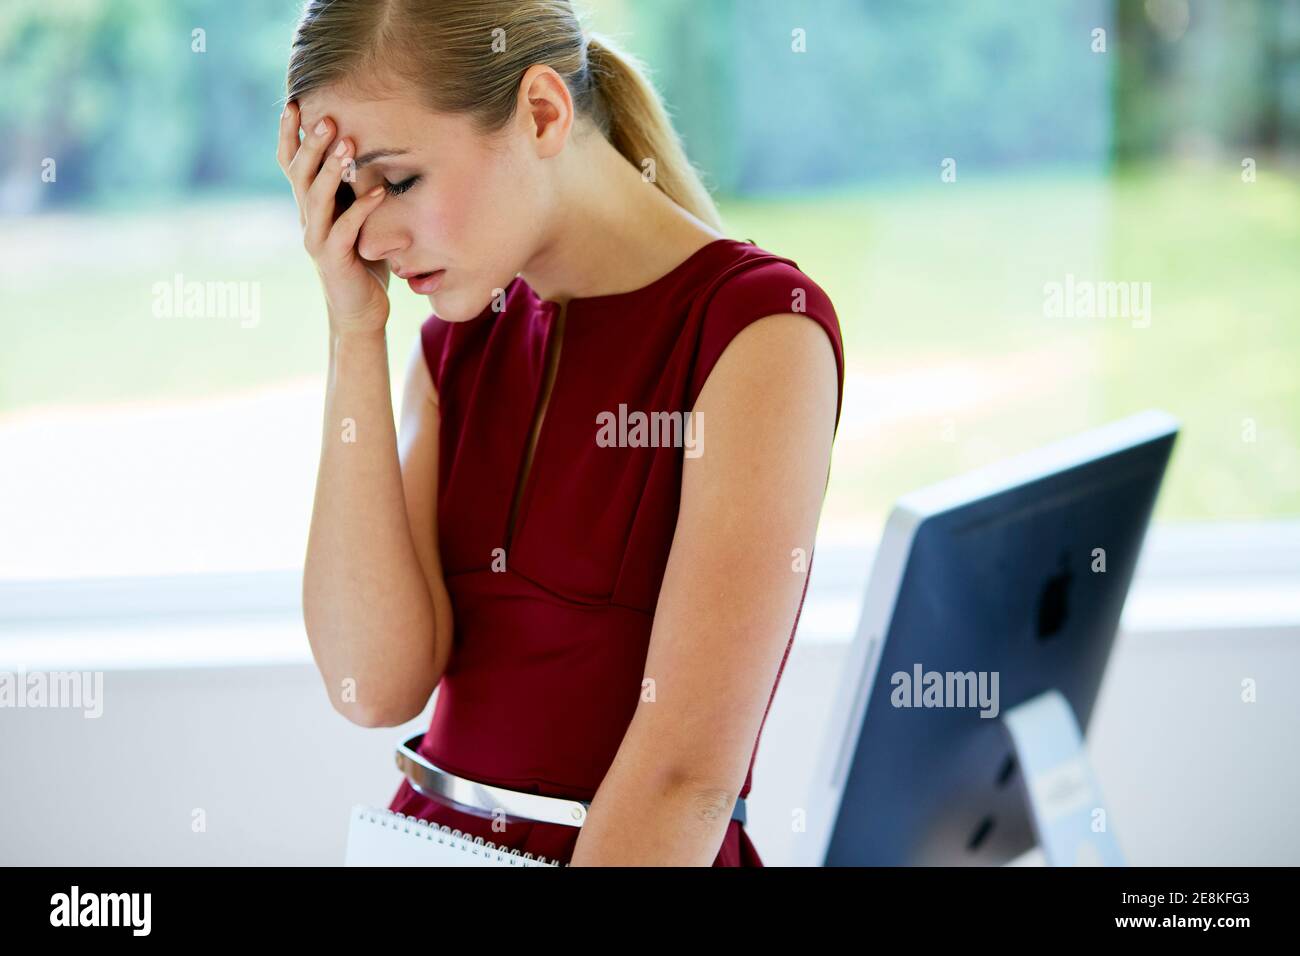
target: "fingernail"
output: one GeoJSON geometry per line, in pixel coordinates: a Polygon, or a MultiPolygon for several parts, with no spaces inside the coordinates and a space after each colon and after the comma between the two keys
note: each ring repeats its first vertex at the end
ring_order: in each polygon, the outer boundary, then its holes
{"type": "Polygon", "coordinates": [[[314,133],[318,136],[323,136],[326,132],[328,128],[326,121],[322,118],[314,128],[314,133]]]}
{"type": "Polygon", "coordinates": [[[283,120],[289,116],[290,110],[288,104],[286,104],[281,114],[281,119],[283,120]]]}
{"type": "Polygon", "coordinates": [[[333,152],[336,157],[342,157],[347,150],[347,145],[345,141],[340,141],[333,152]]]}
{"type": "Polygon", "coordinates": [[[369,190],[368,196],[372,198],[378,196],[383,190],[383,185],[378,185],[369,190]]]}

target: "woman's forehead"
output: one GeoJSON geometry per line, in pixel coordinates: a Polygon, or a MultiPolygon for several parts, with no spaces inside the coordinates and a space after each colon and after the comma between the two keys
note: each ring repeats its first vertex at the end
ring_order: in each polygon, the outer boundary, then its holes
{"type": "Polygon", "coordinates": [[[329,117],[335,124],[338,134],[359,141],[363,139],[370,142],[421,139],[421,133],[430,134],[443,118],[422,110],[420,104],[404,96],[367,98],[344,94],[330,87],[305,94],[299,99],[300,125],[309,132],[323,117],[329,117]],[[419,110],[419,122],[412,121],[419,110]]]}
{"type": "Polygon", "coordinates": [[[328,117],[339,126],[366,125],[371,123],[383,113],[380,104],[367,102],[353,97],[342,95],[330,89],[323,89],[307,93],[299,98],[300,117],[303,128],[311,130],[321,118],[328,117]]]}

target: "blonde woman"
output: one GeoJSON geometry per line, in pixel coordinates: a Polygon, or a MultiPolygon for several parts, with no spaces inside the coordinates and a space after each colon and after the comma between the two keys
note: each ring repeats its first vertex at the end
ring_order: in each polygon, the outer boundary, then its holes
{"type": "Polygon", "coordinates": [[[304,622],[333,707],[363,727],[395,727],[418,717],[438,690],[432,722],[416,749],[431,764],[469,781],[590,804],[582,827],[532,821],[433,799],[402,780],[389,808],[571,865],[763,865],[742,824],[757,745],[801,609],[841,402],[844,365],[838,321],[828,296],[790,260],[724,235],[718,214],[638,63],[583,28],[567,0],[336,0],[307,3],[293,42],[278,150],[326,296],[330,343],[324,434],[304,575],[304,622]],[[390,273],[427,298],[432,311],[410,353],[397,428],[390,398],[386,334],[390,273]]]}

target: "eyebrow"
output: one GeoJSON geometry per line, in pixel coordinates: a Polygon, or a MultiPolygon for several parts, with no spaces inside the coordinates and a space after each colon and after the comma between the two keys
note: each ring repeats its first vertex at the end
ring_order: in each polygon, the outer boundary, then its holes
{"type": "Polygon", "coordinates": [[[387,148],[370,151],[356,158],[355,167],[360,168],[376,160],[388,157],[408,154],[409,150],[404,148],[387,148]]]}

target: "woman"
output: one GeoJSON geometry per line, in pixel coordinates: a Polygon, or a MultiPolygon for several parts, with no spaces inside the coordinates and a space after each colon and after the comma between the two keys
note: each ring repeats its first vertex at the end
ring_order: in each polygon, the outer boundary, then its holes
{"type": "Polygon", "coordinates": [[[753,756],[802,603],[840,405],[843,374],[839,327],[830,300],[794,263],[722,234],[716,211],[641,69],[604,40],[586,35],[566,0],[337,0],[308,3],[294,38],[278,147],[326,297],[331,344],[324,436],[304,577],[304,619],[314,656],[335,709],[363,727],[394,727],[418,717],[437,688],[436,712],[418,752],[452,774],[514,790],[591,802],[582,828],[473,815],[424,797],[403,780],[389,808],[571,865],[763,865],[732,809],[749,791],[753,756]],[[394,430],[385,335],[390,270],[427,298],[433,310],[410,354],[398,428],[394,430]]]}

